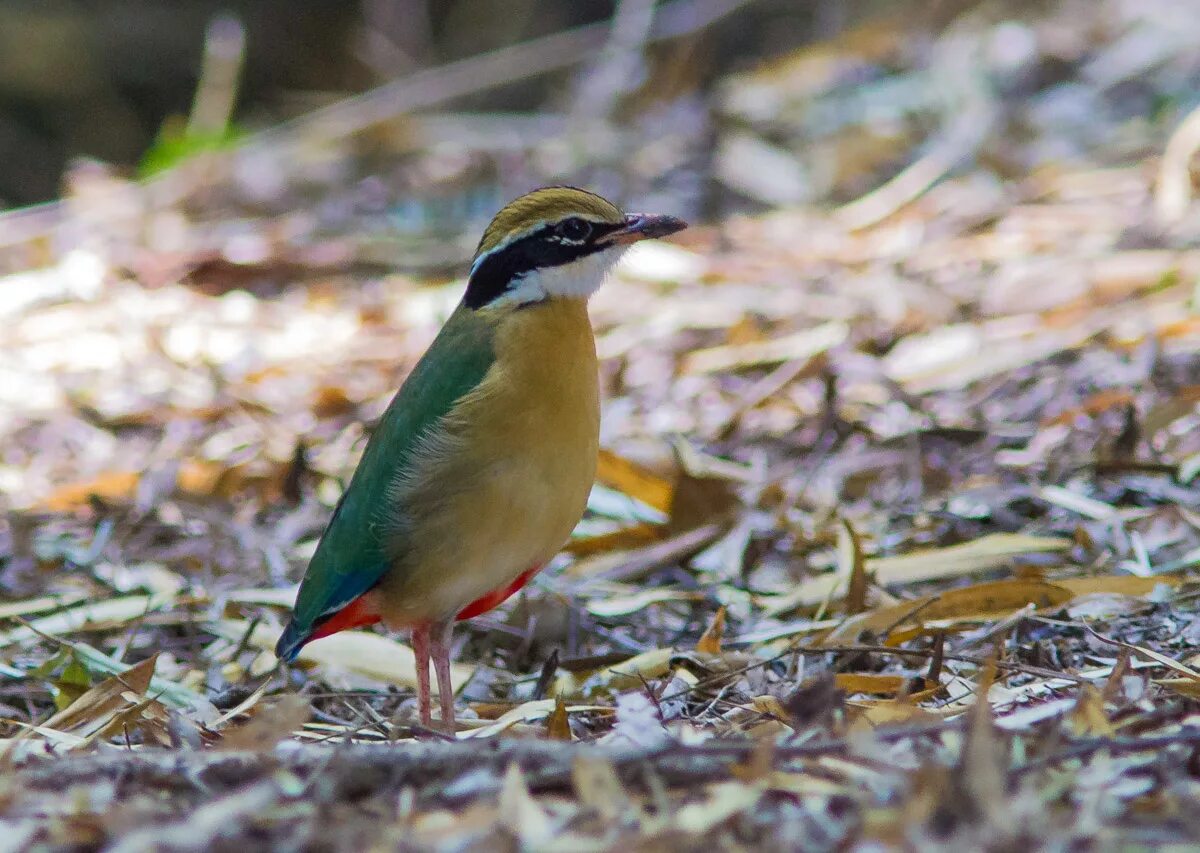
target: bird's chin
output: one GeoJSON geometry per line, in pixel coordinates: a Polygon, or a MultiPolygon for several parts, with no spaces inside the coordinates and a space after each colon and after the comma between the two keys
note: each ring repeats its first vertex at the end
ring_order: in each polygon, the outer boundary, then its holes
{"type": "Polygon", "coordinates": [[[627,245],[614,245],[570,263],[538,270],[523,277],[518,284],[500,299],[523,305],[548,299],[559,298],[588,299],[601,287],[611,269],[628,247],[627,245]]]}

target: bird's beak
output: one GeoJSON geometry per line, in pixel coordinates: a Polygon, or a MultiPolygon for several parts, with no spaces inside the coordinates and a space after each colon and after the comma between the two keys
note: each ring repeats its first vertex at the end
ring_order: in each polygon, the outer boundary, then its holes
{"type": "Polygon", "coordinates": [[[666,215],[629,214],[625,217],[625,225],[606,236],[605,242],[612,244],[630,244],[646,239],[663,237],[680,231],[687,227],[687,223],[678,218],[666,215]]]}

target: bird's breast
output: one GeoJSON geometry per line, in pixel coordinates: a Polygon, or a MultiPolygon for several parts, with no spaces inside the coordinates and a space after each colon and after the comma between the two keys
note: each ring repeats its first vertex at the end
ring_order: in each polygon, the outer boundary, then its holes
{"type": "Polygon", "coordinates": [[[398,560],[381,585],[384,618],[395,625],[451,617],[468,603],[507,583],[528,568],[545,562],[559,550],[582,515],[595,474],[598,448],[599,408],[596,351],[584,301],[553,300],[509,312],[495,319],[495,362],[479,386],[456,405],[405,480],[401,502],[406,507],[398,560]]]}

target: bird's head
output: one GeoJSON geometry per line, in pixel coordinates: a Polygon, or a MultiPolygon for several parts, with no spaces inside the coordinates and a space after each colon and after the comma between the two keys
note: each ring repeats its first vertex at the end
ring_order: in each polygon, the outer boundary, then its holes
{"type": "Polygon", "coordinates": [[[687,227],[682,220],[666,215],[626,214],[598,195],[573,187],[549,187],[533,191],[514,200],[497,213],[485,231],[474,258],[464,302],[470,308],[520,306],[555,298],[587,298],[600,286],[610,268],[628,247],[639,240],[669,235],[687,227]]]}

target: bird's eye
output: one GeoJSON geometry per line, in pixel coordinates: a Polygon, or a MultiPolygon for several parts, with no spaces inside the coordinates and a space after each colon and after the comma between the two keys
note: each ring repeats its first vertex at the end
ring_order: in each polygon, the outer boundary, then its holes
{"type": "Polygon", "coordinates": [[[577,217],[572,217],[564,220],[556,226],[556,234],[568,242],[580,243],[587,239],[593,229],[587,221],[577,217]]]}

